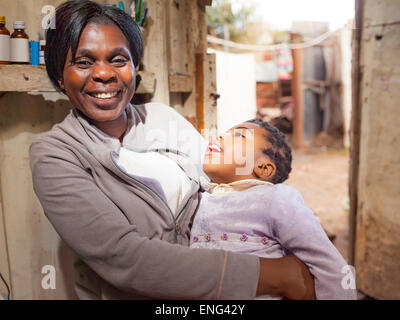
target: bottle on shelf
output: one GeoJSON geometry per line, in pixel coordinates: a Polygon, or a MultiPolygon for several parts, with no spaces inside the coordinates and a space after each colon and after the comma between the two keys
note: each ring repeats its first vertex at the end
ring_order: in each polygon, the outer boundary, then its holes
{"type": "Polygon", "coordinates": [[[30,64],[36,66],[38,66],[40,63],[40,53],[39,55],[40,49],[40,45],[39,41],[31,41],[29,42],[30,50],[30,64]]]}
{"type": "Polygon", "coordinates": [[[14,21],[14,31],[10,38],[10,48],[11,46],[10,55],[11,55],[10,59],[11,63],[26,64],[30,64],[30,59],[29,38],[25,31],[25,21],[14,21]]]}
{"type": "Polygon", "coordinates": [[[40,46],[39,59],[40,65],[45,65],[45,60],[44,56],[46,45],[46,40],[40,40],[40,46]]]}
{"type": "Polygon", "coordinates": [[[6,20],[4,16],[0,16],[0,64],[9,64],[10,62],[10,33],[8,29],[6,27],[6,20]]]}

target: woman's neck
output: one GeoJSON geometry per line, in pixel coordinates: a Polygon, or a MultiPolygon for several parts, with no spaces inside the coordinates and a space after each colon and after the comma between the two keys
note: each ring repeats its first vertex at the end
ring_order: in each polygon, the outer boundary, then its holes
{"type": "Polygon", "coordinates": [[[114,120],[100,122],[100,121],[91,120],[91,123],[103,132],[112,137],[118,138],[121,142],[126,131],[128,122],[127,117],[126,111],[124,111],[121,115],[121,116],[114,120]]]}

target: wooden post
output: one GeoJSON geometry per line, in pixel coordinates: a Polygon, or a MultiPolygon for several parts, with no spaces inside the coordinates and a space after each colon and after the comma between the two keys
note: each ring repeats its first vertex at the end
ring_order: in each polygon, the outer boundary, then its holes
{"type": "Polygon", "coordinates": [[[198,131],[200,131],[204,129],[204,78],[204,54],[202,53],[197,53],[196,56],[196,113],[197,127],[198,131]]]}
{"type": "Polygon", "coordinates": [[[350,130],[350,150],[349,183],[349,204],[350,208],[349,221],[349,263],[354,265],[355,255],[356,219],[357,221],[357,207],[358,199],[357,195],[359,166],[360,138],[361,117],[360,94],[360,80],[361,76],[360,63],[360,45],[362,33],[362,22],[363,14],[362,5],[363,0],[356,0],[355,5],[356,12],[355,27],[353,34],[353,42],[352,87],[352,108],[350,130]]]}
{"type": "Polygon", "coordinates": [[[169,90],[168,56],[167,43],[167,34],[166,30],[167,20],[167,2],[157,0],[148,1],[148,6],[150,14],[148,18],[146,29],[146,37],[147,41],[143,59],[144,69],[146,71],[154,72],[156,79],[156,86],[153,98],[153,101],[160,102],[169,105],[170,101],[169,90]]]}
{"type": "Polygon", "coordinates": [[[354,210],[356,223],[354,265],[356,270],[357,286],[362,292],[376,299],[400,300],[400,216],[398,212],[400,205],[400,124],[400,109],[397,104],[400,99],[400,74],[396,67],[400,42],[400,25],[398,21],[400,10],[400,2],[392,0],[376,1],[359,1],[357,9],[362,15],[361,24],[356,25],[362,29],[362,34],[357,34],[360,40],[358,78],[359,92],[357,96],[358,101],[354,115],[354,143],[352,152],[354,173],[353,184],[356,202],[354,210]],[[355,120],[356,112],[359,112],[359,118],[355,120]],[[356,148],[359,139],[358,153],[356,148]]]}
{"type": "MultiPolygon", "coordinates": [[[[294,49],[292,51],[294,67],[293,69],[292,86],[292,93],[295,107],[293,127],[293,144],[295,148],[300,148],[303,144],[304,120],[304,100],[303,81],[304,59],[304,53],[303,49],[294,49]]],[[[297,40],[300,36],[296,34],[291,34],[292,40],[297,40]]]]}

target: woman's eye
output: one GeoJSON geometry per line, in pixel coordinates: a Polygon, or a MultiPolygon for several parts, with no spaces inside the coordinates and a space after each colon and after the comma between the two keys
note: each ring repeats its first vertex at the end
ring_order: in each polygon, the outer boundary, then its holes
{"type": "Polygon", "coordinates": [[[89,68],[92,64],[92,62],[88,60],[79,60],[74,63],[79,66],[81,68],[89,68]]]}
{"type": "Polygon", "coordinates": [[[116,58],[112,60],[112,64],[116,65],[117,66],[123,66],[127,63],[127,59],[123,58],[116,58]]]}

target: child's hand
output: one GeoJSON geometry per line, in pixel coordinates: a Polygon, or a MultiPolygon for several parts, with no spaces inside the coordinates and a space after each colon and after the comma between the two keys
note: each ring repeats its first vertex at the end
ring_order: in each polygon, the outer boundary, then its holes
{"type": "Polygon", "coordinates": [[[257,291],[257,295],[268,294],[277,294],[293,300],[310,300],[315,299],[314,282],[313,278],[306,265],[296,257],[293,255],[289,255],[278,259],[272,259],[260,258],[260,273],[257,291]]]}

